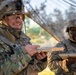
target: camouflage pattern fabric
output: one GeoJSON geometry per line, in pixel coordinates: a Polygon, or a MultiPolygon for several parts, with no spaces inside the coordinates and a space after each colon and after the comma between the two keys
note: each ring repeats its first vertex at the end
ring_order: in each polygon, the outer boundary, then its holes
{"type": "Polygon", "coordinates": [[[49,59],[49,63],[48,61],[49,64],[48,65],[51,71],[52,71],[56,74],[54,75],[76,75],[76,58],[68,57],[70,58],[65,59],[61,59],[61,57],[57,54],[62,53],[76,53],[76,43],[71,41],[67,39],[68,40],[64,40],[62,45],[62,43],[59,43],[55,46],[59,47],[63,47],[66,49],[62,52],[58,51],[60,52],[54,52],[50,54],[49,59]]]}
{"type": "Polygon", "coordinates": [[[43,70],[46,66],[46,62],[42,62],[37,60],[35,57],[36,56],[30,57],[30,56],[26,51],[25,49],[24,51],[24,46],[27,44],[32,44],[30,42],[30,38],[23,33],[22,32],[18,33],[15,29],[10,28],[3,25],[3,26],[0,27],[0,35],[8,40],[12,43],[17,44],[17,45],[16,49],[11,47],[8,43],[6,43],[0,39],[0,75],[31,75],[32,74],[33,75],[32,71],[33,72],[37,72],[36,73],[35,75],[39,73],[38,72],[43,70]],[[32,65],[31,63],[32,61],[32,65]]]}
{"type": "Polygon", "coordinates": [[[1,20],[3,16],[7,14],[7,15],[10,14],[20,13],[24,14],[24,5],[22,0],[0,0],[0,20],[1,20]],[[19,5],[18,6],[18,4],[19,4],[19,5]]]}

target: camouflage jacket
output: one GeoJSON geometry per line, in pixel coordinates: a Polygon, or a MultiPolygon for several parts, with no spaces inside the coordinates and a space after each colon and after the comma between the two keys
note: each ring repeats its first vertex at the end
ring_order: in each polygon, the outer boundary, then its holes
{"type": "Polygon", "coordinates": [[[56,45],[58,47],[64,47],[64,51],[60,52],[59,50],[59,52],[55,52],[51,53],[50,58],[49,56],[50,60],[49,58],[49,64],[48,65],[51,71],[52,71],[57,75],[76,75],[76,58],[69,58],[61,60],[63,59],[59,58],[61,57],[57,55],[60,53],[76,53],[76,43],[71,41],[69,39],[65,40],[64,40],[62,44],[61,42],[56,45]]]}
{"type": "Polygon", "coordinates": [[[1,38],[0,39],[0,75],[34,75],[35,72],[35,75],[37,75],[38,72],[43,70],[46,66],[46,61],[42,62],[44,61],[40,61],[36,59],[36,56],[31,57],[26,51],[24,47],[26,44],[31,44],[30,42],[30,38],[23,33],[21,32],[19,33],[14,29],[7,27],[4,25],[0,27],[0,37],[3,37],[1,38]]]}

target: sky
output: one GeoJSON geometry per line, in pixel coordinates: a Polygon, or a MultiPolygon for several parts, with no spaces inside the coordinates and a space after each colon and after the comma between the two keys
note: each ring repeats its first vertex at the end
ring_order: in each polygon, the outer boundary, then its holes
{"type": "Polygon", "coordinates": [[[53,12],[55,8],[56,8],[62,11],[63,14],[64,12],[64,10],[68,9],[69,5],[65,3],[61,0],[50,0],[52,1],[48,0],[46,5],[47,5],[46,9],[47,13],[52,12],[53,12]]]}
{"type": "MultiPolygon", "coordinates": [[[[40,4],[45,2],[46,1],[45,6],[46,4],[46,8],[45,9],[48,15],[51,11],[52,13],[55,8],[56,8],[61,10],[64,15],[64,10],[69,9],[67,8],[71,5],[69,4],[75,5],[76,4],[76,0],[25,0],[25,1],[29,1],[33,8],[35,8],[35,5],[38,9],[40,6],[40,4]]],[[[75,6],[75,8],[76,8],[76,7],[75,6]]]]}
{"type": "MultiPolygon", "coordinates": [[[[64,14],[64,10],[68,9],[69,5],[69,4],[66,3],[62,0],[46,0],[48,2],[45,3],[46,7],[45,9],[48,15],[51,11],[52,13],[55,8],[60,9],[64,14]]],[[[45,1],[45,0],[31,0],[30,4],[33,6],[33,9],[36,5],[39,9],[41,3],[45,1]]]]}

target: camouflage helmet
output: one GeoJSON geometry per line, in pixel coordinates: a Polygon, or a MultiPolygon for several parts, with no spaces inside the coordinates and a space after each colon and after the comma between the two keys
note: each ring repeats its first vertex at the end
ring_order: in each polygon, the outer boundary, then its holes
{"type": "Polygon", "coordinates": [[[68,32],[69,38],[72,42],[76,42],[76,19],[72,19],[74,20],[70,20],[68,23],[68,25],[66,31],[68,32]]]}
{"type": "Polygon", "coordinates": [[[74,20],[70,20],[68,23],[68,27],[67,25],[66,32],[67,32],[71,29],[69,28],[76,27],[76,19],[72,19],[74,20]]]}
{"type": "Polygon", "coordinates": [[[4,15],[8,15],[18,13],[24,14],[24,11],[23,4],[22,0],[0,0],[0,21],[2,19],[4,15]]]}

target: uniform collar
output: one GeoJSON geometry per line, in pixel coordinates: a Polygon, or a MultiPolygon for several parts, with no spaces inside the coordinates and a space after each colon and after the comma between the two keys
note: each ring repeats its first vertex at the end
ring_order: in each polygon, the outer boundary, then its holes
{"type": "Polygon", "coordinates": [[[17,38],[18,39],[19,39],[21,34],[21,32],[19,32],[15,29],[7,26],[6,25],[2,25],[1,28],[2,28],[2,32],[5,32],[3,33],[5,37],[9,39],[11,42],[15,42],[17,38]]]}
{"type": "Polygon", "coordinates": [[[9,32],[13,35],[14,35],[15,38],[20,38],[20,36],[21,32],[19,32],[15,29],[5,25],[2,25],[2,29],[3,29],[9,32]]]}

